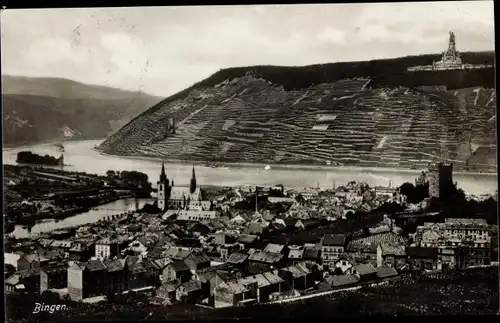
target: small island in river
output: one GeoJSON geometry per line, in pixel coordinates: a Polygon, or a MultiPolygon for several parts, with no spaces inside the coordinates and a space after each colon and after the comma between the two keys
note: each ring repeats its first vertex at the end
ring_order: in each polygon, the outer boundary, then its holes
{"type": "Polygon", "coordinates": [[[37,164],[53,166],[64,165],[64,156],[62,155],[58,158],[48,155],[43,156],[33,153],[30,151],[22,151],[17,154],[17,158],[15,162],[20,163],[37,164]]]}

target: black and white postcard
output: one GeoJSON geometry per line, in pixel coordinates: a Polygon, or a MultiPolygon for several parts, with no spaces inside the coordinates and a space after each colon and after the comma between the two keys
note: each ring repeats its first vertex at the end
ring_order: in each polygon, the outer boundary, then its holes
{"type": "Polygon", "coordinates": [[[442,314],[495,314],[499,311],[497,135],[495,73],[494,1],[438,1],[434,2],[365,3],[24,9],[1,10],[1,68],[2,72],[4,268],[7,323],[35,322],[184,320],[346,317],[379,315],[418,316],[442,314]]]}

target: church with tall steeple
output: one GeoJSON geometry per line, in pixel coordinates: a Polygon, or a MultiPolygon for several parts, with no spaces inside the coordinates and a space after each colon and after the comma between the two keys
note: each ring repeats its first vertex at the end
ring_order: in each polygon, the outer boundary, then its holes
{"type": "Polygon", "coordinates": [[[207,210],[211,208],[211,204],[210,201],[203,201],[203,195],[201,189],[197,185],[194,164],[192,170],[192,175],[189,186],[174,186],[174,181],[169,181],[166,172],[164,162],[162,162],[161,174],[158,182],[157,183],[157,188],[158,208],[164,211],[168,209],[197,210],[207,210]]]}

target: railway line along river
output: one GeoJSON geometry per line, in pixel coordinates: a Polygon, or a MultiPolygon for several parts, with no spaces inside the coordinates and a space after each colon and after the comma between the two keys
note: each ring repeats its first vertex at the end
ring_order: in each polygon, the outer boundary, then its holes
{"type": "MultiPolygon", "coordinates": [[[[393,187],[398,186],[405,182],[413,183],[421,170],[388,169],[355,167],[306,167],[279,165],[270,169],[264,165],[252,164],[232,164],[227,167],[216,168],[197,166],[196,175],[199,185],[234,186],[250,185],[269,186],[277,184],[282,184],[287,187],[332,187],[332,185],[344,185],[351,181],[365,182],[372,186],[388,186],[390,182],[393,187]]],[[[96,174],[104,174],[109,170],[136,170],[147,174],[154,186],[159,176],[161,168],[160,158],[125,157],[106,155],[97,151],[93,148],[100,144],[102,140],[83,140],[64,142],[64,159],[65,163],[64,170],[85,172],[96,174]]],[[[453,180],[468,194],[494,194],[497,189],[498,178],[496,174],[454,173],[453,180]]],[[[28,150],[38,154],[56,156],[60,155],[59,148],[49,143],[35,145],[3,149],[3,163],[15,165],[18,152],[28,150]]],[[[166,175],[178,185],[188,185],[191,177],[192,163],[166,162],[166,175]]]]}

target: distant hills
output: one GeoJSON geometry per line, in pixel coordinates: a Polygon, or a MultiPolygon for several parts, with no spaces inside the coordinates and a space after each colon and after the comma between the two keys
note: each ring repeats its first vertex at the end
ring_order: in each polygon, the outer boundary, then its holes
{"type": "Polygon", "coordinates": [[[127,91],[109,87],[85,84],[71,80],[58,78],[42,78],[2,75],[3,140],[5,145],[13,145],[33,143],[50,140],[103,138],[119,128],[136,116],[161,100],[161,98],[138,92],[127,91]]]}
{"type": "MultiPolygon", "coordinates": [[[[450,160],[456,169],[487,172],[496,171],[496,138],[495,134],[496,96],[494,89],[494,68],[430,72],[407,72],[407,67],[428,64],[440,59],[438,54],[375,61],[325,64],[299,67],[257,66],[224,69],[204,80],[160,102],[138,116],[107,139],[99,148],[104,152],[117,155],[158,156],[175,159],[235,162],[256,162],[290,164],[345,165],[375,167],[421,168],[438,159],[450,160]],[[170,127],[171,119],[175,120],[175,132],[170,127]]],[[[468,64],[494,64],[494,52],[462,53],[462,60],[468,64]]]]}

